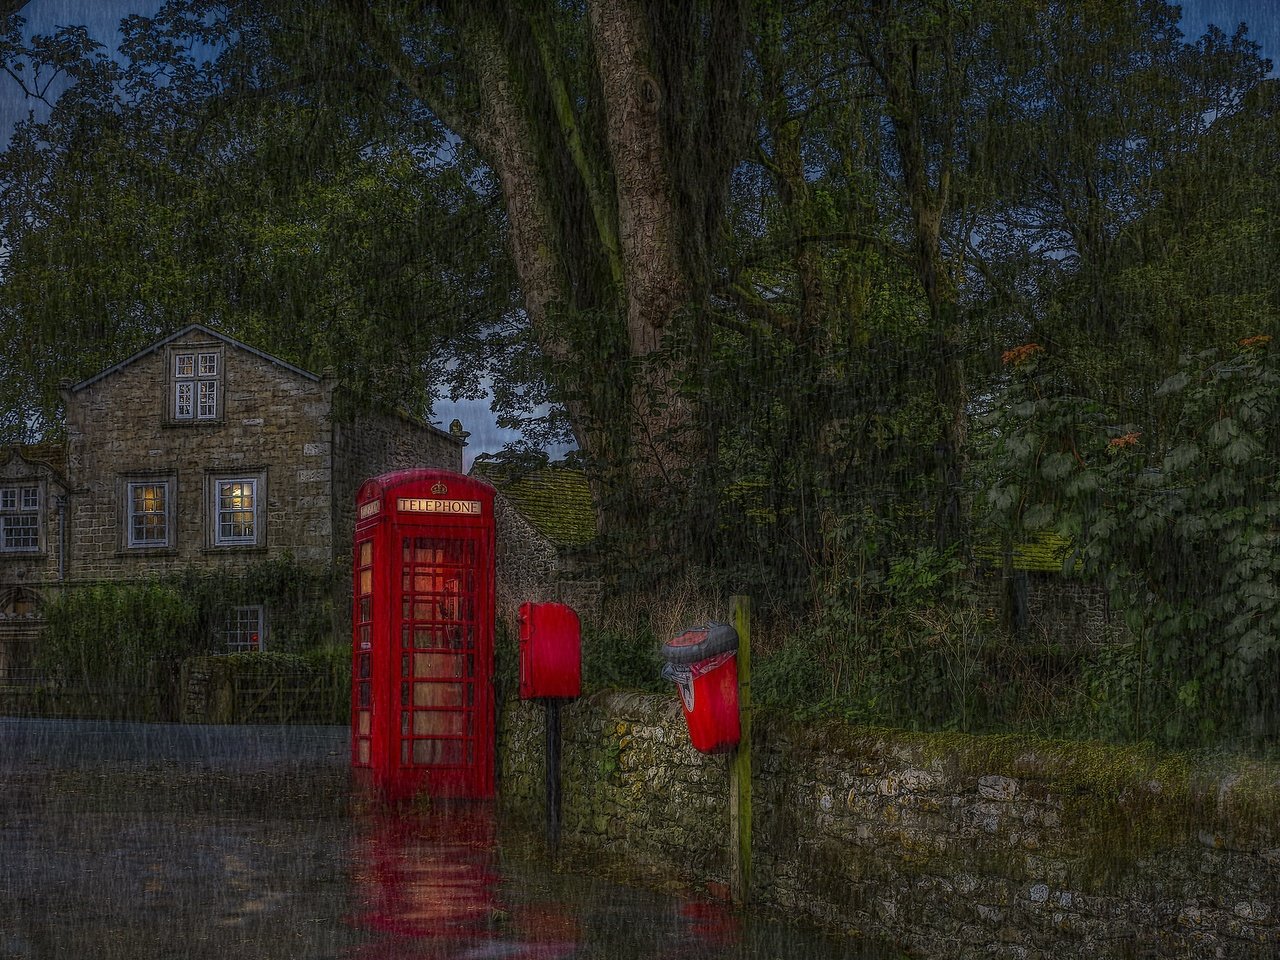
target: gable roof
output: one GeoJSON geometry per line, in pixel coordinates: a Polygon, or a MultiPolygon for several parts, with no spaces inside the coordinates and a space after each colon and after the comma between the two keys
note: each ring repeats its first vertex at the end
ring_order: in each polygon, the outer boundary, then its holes
{"type": "Polygon", "coordinates": [[[77,392],[125,368],[140,359],[165,347],[171,343],[193,332],[197,332],[254,355],[270,363],[304,378],[317,382],[321,379],[319,375],[305,370],[201,324],[191,324],[176,332],[153,343],[147,347],[124,360],[76,384],[69,389],[73,392],[77,392]]]}
{"type": "Polygon", "coordinates": [[[0,446],[0,465],[5,465],[11,462],[15,457],[33,466],[42,466],[50,470],[55,480],[66,489],[70,489],[66,476],[66,446],[61,442],[47,440],[28,444],[13,444],[0,446]]]}
{"type": "Polygon", "coordinates": [[[475,462],[471,471],[488,480],[531,525],[555,545],[562,547],[583,547],[596,537],[596,517],[592,503],[590,487],[585,472],[570,467],[551,465],[528,470],[500,464],[475,462]]]}

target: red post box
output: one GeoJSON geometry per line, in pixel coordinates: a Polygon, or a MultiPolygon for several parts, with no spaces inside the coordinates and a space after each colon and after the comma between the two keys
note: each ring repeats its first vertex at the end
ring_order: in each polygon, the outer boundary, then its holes
{"type": "Polygon", "coordinates": [[[493,488],[478,480],[444,471],[422,469],[393,472],[364,482],[357,495],[354,558],[352,714],[352,765],[370,773],[376,791],[393,802],[424,792],[433,797],[488,798],[494,795],[494,549],[493,488]]]}
{"type": "Polygon", "coordinates": [[[692,744],[699,751],[709,753],[726,752],[738,744],[741,734],[738,694],[737,662],[738,634],[730,624],[712,622],[702,627],[691,628],[664,644],[661,652],[665,662],[663,677],[674,681],[678,689],[692,744]]]}
{"type": "Polygon", "coordinates": [[[522,699],[554,698],[559,699],[577,698],[581,692],[581,632],[579,618],[573,609],[561,603],[523,603],[519,612],[519,694],[522,699]]]}

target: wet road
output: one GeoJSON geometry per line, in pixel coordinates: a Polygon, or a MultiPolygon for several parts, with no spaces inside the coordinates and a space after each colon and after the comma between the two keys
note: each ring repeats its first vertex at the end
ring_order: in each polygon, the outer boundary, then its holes
{"type": "Polygon", "coordinates": [[[349,757],[348,728],[335,726],[233,726],[0,718],[0,774],[25,764],[46,762],[73,768],[95,767],[125,762],[149,762],[204,769],[241,771],[282,767],[344,767],[349,757]]]}
{"type": "Polygon", "coordinates": [[[898,956],[882,947],[826,939],[776,923],[744,920],[723,904],[694,897],[665,895],[557,871],[541,857],[536,843],[498,822],[490,805],[452,805],[397,816],[353,801],[348,786],[345,728],[205,727],[0,719],[0,959],[81,957],[114,960],[154,958],[339,958],[353,960],[608,958],[612,960],[733,957],[777,960],[898,956]]]}

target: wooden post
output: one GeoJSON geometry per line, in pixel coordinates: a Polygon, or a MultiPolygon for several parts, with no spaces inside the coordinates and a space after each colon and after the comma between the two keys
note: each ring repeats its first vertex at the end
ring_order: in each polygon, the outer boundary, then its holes
{"type": "Polygon", "coordinates": [[[751,873],[752,802],[751,779],[751,672],[750,601],[748,596],[736,595],[730,598],[730,618],[739,638],[737,657],[741,735],[740,743],[729,757],[730,789],[729,802],[731,890],[735,904],[747,904],[750,899],[751,873]]]}

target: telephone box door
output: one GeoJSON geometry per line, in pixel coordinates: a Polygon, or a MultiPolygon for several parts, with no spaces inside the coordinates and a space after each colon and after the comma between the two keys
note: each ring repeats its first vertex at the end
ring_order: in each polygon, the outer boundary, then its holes
{"type": "Polygon", "coordinates": [[[492,673],[491,648],[487,657],[479,645],[478,610],[483,597],[478,568],[484,545],[470,531],[454,529],[426,535],[418,530],[401,527],[398,533],[401,562],[399,601],[400,680],[397,701],[400,713],[399,764],[404,771],[428,770],[432,795],[469,796],[482,789],[478,763],[488,763],[483,740],[492,737],[488,691],[492,673]]]}

